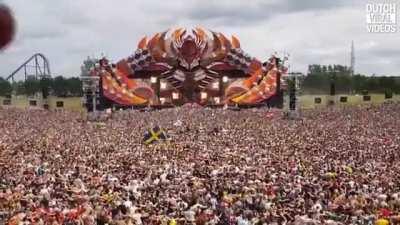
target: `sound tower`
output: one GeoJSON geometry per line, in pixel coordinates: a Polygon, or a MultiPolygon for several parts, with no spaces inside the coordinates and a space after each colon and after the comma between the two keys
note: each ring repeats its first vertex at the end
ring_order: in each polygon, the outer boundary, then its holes
{"type": "Polygon", "coordinates": [[[86,77],[81,77],[82,83],[83,92],[84,100],[83,104],[86,108],[88,112],[92,112],[94,108],[93,105],[94,97],[96,101],[96,110],[98,109],[99,105],[99,99],[100,95],[99,90],[99,81],[101,86],[101,84],[100,79],[94,79],[97,77],[92,77],[88,76],[86,77]]]}
{"type": "Polygon", "coordinates": [[[296,78],[297,77],[293,76],[292,81],[290,84],[289,91],[289,110],[294,111],[296,110],[296,78]]]}

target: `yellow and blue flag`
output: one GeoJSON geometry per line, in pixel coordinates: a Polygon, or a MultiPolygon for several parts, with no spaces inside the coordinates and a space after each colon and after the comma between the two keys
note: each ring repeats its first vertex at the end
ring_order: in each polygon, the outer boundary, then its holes
{"type": "Polygon", "coordinates": [[[150,129],[145,133],[143,141],[146,145],[159,141],[166,140],[167,138],[167,136],[164,130],[158,126],[153,127],[155,128],[150,129]]]}

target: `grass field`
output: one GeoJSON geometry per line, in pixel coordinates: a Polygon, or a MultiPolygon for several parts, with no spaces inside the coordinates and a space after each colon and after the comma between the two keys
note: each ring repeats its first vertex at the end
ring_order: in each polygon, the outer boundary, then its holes
{"type": "MultiPolygon", "coordinates": [[[[400,102],[400,95],[393,95],[392,98],[385,99],[385,94],[370,94],[370,100],[368,101],[364,100],[364,95],[338,95],[334,96],[326,95],[302,95],[298,97],[300,109],[305,109],[322,108],[328,106],[330,101],[334,101],[335,105],[344,106],[352,106],[364,104],[381,104],[385,102],[391,101],[395,101],[400,102]],[[343,101],[346,99],[346,102],[343,101]]],[[[42,107],[46,104],[48,105],[50,110],[63,109],[82,112],[86,110],[82,105],[82,98],[78,97],[74,97],[62,98],[51,96],[46,100],[39,98],[32,98],[25,96],[13,96],[11,99],[11,106],[19,108],[26,108],[30,106],[30,101],[36,101],[36,107],[42,107]]],[[[6,97],[0,97],[0,105],[5,105],[6,97]]],[[[285,109],[289,108],[288,107],[288,96],[285,96],[285,109]]]]}

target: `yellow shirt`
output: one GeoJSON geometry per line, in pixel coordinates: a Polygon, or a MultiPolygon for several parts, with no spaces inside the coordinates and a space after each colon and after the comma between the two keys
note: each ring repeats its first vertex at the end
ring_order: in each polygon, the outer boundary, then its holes
{"type": "Polygon", "coordinates": [[[375,225],[389,225],[390,224],[388,220],[386,219],[379,219],[375,221],[375,225]]]}
{"type": "Polygon", "coordinates": [[[177,223],[175,219],[171,219],[169,223],[169,225],[177,225],[177,223]]]}
{"type": "Polygon", "coordinates": [[[330,178],[334,178],[338,175],[334,172],[327,172],[325,175],[330,178]]]}

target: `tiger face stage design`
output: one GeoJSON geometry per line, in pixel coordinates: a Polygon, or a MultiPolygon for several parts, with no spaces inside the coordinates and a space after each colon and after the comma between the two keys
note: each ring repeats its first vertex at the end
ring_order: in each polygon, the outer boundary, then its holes
{"type": "Polygon", "coordinates": [[[181,28],[158,33],[149,39],[145,37],[139,41],[137,50],[130,56],[114,64],[109,63],[104,57],[95,68],[91,70],[91,75],[100,77],[103,95],[110,100],[118,104],[126,106],[155,105],[171,104],[178,105],[187,103],[210,104],[224,104],[247,105],[257,104],[266,100],[275,95],[277,88],[277,81],[287,70],[280,59],[274,56],[264,63],[248,55],[241,49],[239,40],[233,36],[230,40],[222,34],[200,28],[189,30],[181,28]]]}

